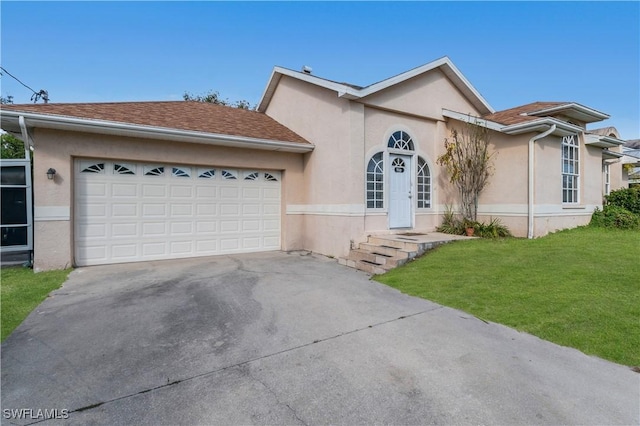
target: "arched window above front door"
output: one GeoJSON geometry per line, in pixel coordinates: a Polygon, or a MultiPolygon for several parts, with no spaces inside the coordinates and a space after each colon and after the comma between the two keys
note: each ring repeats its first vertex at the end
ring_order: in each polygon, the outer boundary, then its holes
{"type": "Polygon", "coordinates": [[[412,139],[410,135],[403,131],[395,131],[390,137],[388,141],[388,148],[403,150],[414,151],[414,144],[412,139]]]}

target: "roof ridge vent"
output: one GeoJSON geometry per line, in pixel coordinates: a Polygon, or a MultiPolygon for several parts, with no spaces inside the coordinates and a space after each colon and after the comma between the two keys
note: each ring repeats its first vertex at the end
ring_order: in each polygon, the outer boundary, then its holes
{"type": "Polygon", "coordinates": [[[310,66],[304,65],[301,71],[306,74],[312,74],[312,68],[310,66]]]}

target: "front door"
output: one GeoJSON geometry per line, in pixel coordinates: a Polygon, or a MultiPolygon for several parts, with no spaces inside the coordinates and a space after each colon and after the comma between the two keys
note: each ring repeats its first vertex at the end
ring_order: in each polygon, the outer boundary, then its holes
{"type": "Polygon", "coordinates": [[[389,224],[390,228],[408,228],[412,226],[412,218],[411,169],[411,156],[395,154],[390,154],[389,158],[390,164],[389,182],[390,190],[389,217],[389,224]]]}

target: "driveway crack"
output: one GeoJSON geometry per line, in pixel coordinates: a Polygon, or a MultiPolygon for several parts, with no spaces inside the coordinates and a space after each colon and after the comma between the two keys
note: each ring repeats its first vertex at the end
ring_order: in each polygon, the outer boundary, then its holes
{"type": "Polygon", "coordinates": [[[283,405],[288,408],[293,415],[302,425],[307,426],[307,423],[303,420],[300,417],[294,409],[288,403],[281,401],[279,397],[275,391],[263,381],[251,373],[250,369],[245,368],[241,370],[245,372],[249,378],[259,383],[274,397],[276,401],[279,405],[283,405]]]}
{"type": "MultiPolygon", "coordinates": [[[[404,320],[427,313],[442,309],[442,306],[431,307],[431,308],[410,314],[400,316],[389,320],[383,321],[337,334],[324,338],[313,340],[313,341],[247,360],[191,376],[183,379],[177,380],[129,394],[100,402],[96,402],[76,409],[69,410],[69,414],[82,412],[96,408],[104,405],[123,400],[147,393],[170,387],[185,382],[210,376],[230,369],[242,367],[258,361],[301,349],[312,345],[332,340],[395,322],[404,320]]],[[[305,423],[297,415],[294,409],[285,403],[285,404],[304,425],[305,423]]],[[[250,377],[256,380],[262,384],[273,393],[266,384],[252,376],[250,377]]],[[[44,419],[29,424],[34,424],[47,421],[44,419]]]]}

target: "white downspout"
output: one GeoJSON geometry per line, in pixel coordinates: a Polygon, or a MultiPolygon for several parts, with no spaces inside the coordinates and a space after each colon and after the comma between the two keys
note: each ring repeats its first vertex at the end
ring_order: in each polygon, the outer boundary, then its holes
{"type": "Polygon", "coordinates": [[[27,243],[30,253],[30,260],[33,266],[34,246],[34,228],[33,205],[33,192],[32,171],[30,151],[33,146],[32,142],[29,136],[24,116],[20,115],[18,120],[23,140],[25,153],[24,157],[28,164],[26,176],[26,189],[29,193],[26,198],[27,204],[27,220],[28,224],[27,231],[27,243]]]}
{"type": "Polygon", "coordinates": [[[529,140],[528,149],[528,236],[527,234],[528,239],[532,239],[534,235],[534,176],[535,178],[534,169],[534,142],[543,138],[554,132],[556,129],[556,124],[553,124],[548,130],[541,134],[534,136],[529,140]]]}
{"type": "Polygon", "coordinates": [[[25,158],[29,159],[28,155],[30,150],[33,146],[29,137],[27,129],[26,122],[24,116],[20,115],[19,118],[19,124],[24,144],[26,156],[25,158]]]}

